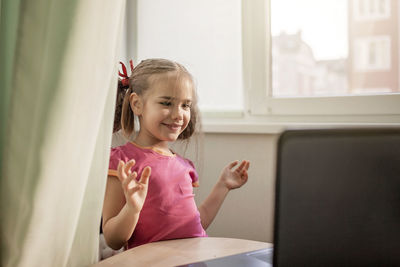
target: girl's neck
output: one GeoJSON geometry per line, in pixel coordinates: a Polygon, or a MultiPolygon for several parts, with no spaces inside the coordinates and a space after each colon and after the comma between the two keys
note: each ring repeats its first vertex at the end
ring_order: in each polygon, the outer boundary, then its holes
{"type": "Polygon", "coordinates": [[[169,148],[169,143],[168,141],[152,140],[145,138],[139,134],[133,141],[133,142],[142,147],[148,147],[155,148],[162,151],[166,153],[172,153],[170,149],[169,148]]]}

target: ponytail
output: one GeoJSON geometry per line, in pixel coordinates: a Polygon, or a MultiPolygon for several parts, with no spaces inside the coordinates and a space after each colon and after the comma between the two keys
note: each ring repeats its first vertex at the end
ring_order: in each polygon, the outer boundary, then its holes
{"type": "Polygon", "coordinates": [[[121,116],[123,107],[123,103],[124,97],[126,92],[129,87],[129,85],[123,85],[122,81],[120,80],[118,80],[118,86],[117,90],[116,99],[115,110],[114,117],[113,134],[121,129],[121,116]]]}

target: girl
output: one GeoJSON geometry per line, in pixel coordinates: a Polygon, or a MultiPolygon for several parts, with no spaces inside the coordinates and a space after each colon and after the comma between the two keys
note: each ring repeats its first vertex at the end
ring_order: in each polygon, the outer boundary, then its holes
{"type": "Polygon", "coordinates": [[[128,248],[155,241],[191,237],[203,237],[207,236],[205,231],[216,215],[228,192],[232,189],[239,188],[248,181],[249,161],[243,161],[235,168],[239,161],[232,162],[223,169],[219,179],[204,202],[197,208],[194,200],[193,187],[198,186],[198,175],[192,162],[169,149],[169,143],[179,139],[188,140],[195,131],[198,117],[198,112],[194,82],[189,72],[181,64],[163,59],[149,59],[143,61],[133,69],[131,76],[120,83],[127,88],[122,106],[121,124],[124,134],[128,136],[134,133],[137,122],[139,123],[139,131],[133,141],[112,149],[110,157],[109,170],[103,210],[103,232],[108,245],[115,250],[124,246],[128,248]]]}

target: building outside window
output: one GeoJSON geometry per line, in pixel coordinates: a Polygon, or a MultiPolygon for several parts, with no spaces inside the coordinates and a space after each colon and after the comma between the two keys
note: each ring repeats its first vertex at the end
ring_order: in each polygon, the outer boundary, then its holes
{"type": "Polygon", "coordinates": [[[391,10],[394,4],[392,0],[353,0],[353,16],[356,21],[369,20],[375,20],[388,19],[390,16],[391,10]]]}
{"type": "Polygon", "coordinates": [[[385,92],[400,92],[398,77],[399,61],[399,12],[390,18],[390,10],[399,10],[398,1],[380,0],[330,0],[322,1],[302,0],[281,0],[271,2],[272,52],[272,95],[278,97],[331,96],[373,93],[375,88],[378,94],[385,92]]]}

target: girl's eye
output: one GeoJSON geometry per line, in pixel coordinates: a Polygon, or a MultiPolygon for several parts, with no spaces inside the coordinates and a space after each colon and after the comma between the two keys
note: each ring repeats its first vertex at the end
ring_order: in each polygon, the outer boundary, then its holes
{"type": "Polygon", "coordinates": [[[184,104],[182,105],[184,109],[190,109],[191,107],[191,105],[189,104],[184,104]]]}
{"type": "Polygon", "coordinates": [[[170,102],[164,101],[166,102],[160,102],[161,105],[166,106],[170,106],[171,104],[171,102],[170,102]]]}

